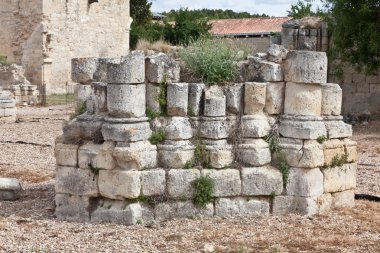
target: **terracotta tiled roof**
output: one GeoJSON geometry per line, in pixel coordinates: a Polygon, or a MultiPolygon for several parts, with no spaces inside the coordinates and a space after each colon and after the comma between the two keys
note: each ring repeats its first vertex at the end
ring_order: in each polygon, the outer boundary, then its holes
{"type": "Polygon", "coordinates": [[[282,24],[287,21],[291,19],[290,17],[277,17],[273,18],[255,18],[233,19],[229,19],[211,20],[210,22],[212,25],[211,34],[216,35],[241,35],[262,34],[266,34],[274,32],[281,32],[282,24]]]}

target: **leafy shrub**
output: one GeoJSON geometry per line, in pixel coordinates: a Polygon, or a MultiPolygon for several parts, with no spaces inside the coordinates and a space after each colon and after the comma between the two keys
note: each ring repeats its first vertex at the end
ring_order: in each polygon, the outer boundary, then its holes
{"type": "Polygon", "coordinates": [[[200,165],[207,168],[210,167],[210,155],[206,148],[206,146],[199,141],[198,141],[195,146],[194,157],[195,155],[195,163],[198,165],[200,165]]]}
{"type": "Polygon", "coordinates": [[[319,144],[323,144],[327,139],[328,138],[324,135],[321,135],[323,136],[319,136],[317,139],[317,141],[319,144]]]}
{"type": "Polygon", "coordinates": [[[203,176],[199,178],[195,180],[194,180],[192,184],[195,190],[194,204],[198,206],[199,207],[204,208],[206,205],[214,200],[213,193],[214,195],[214,186],[215,184],[213,179],[212,179],[208,176],[203,176]]]}
{"type": "Polygon", "coordinates": [[[152,133],[151,138],[150,136],[149,140],[153,145],[156,145],[162,142],[166,139],[166,135],[164,130],[160,129],[152,133]]]}

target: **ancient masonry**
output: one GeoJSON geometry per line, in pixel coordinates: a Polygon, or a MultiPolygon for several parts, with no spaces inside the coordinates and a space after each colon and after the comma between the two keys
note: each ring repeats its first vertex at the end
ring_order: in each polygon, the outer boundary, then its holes
{"type": "Polygon", "coordinates": [[[148,223],[180,217],[234,216],[243,215],[269,214],[280,215],[290,213],[310,215],[327,211],[332,208],[354,206],[354,190],[356,183],[356,143],[348,139],[352,133],[352,127],[344,123],[340,115],[342,95],[339,85],[327,82],[327,58],[325,53],[308,51],[287,51],[281,46],[273,45],[266,54],[259,54],[242,63],[243,69],[240,83],[224,86],[180,82],[180,70],[175,61],[162,53],[145,58],[142,52],[135,51],[120,59],[72,59],[72,76],[86,102],[87,112],[64,125],[64,134],[56,141],[56,216],[61,219],[97,222],[110,222],[124,224],[148,223]],[[211,200],[202,207],[195,197],[208,197],[200,194],[210,193],[206,185],[196,184],[200,179],[214,183],[211,200]]]}
{"type": "Polygon", "coordinates": [[[0,122],[4,122],[4,121],[8,122],[15,121],[16,117],[16,102],[13,98],[12,94],[8,91],[5,91],[0,89],[0,122]]]}

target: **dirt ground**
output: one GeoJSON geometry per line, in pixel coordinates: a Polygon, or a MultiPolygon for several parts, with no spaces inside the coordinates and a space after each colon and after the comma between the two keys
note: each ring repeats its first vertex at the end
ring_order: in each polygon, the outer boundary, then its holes
{"type": "MultiPolygon", "coordinates": [[[[20,200],[13,202],[6,201],[0,202],[0,252],[213,252],[306,252],[380,252],[380,203],[365,201],[357,201],[354,209],[335,210],[325,215],[306,217],[295,215],[281,216],[262,216],[239,218],[212,218],[197,220],[185,219],[172,221],[147,227],[143,225],[123,226],[112,224],[86,224],[60,221],[54,218],[54,178],[55,162],[53,154],[55,137],[61,134],[62,122],[67,119],[70,110],[63,106],[34,109],[28,108],[20,109],[17,123],[5,123],[0,125],[0,177],[13,177],[21,179],[25,190],[20,200]]],[[[358,142],[359,159],[357,192],[380,196],[380,121],[374,121],[367,125],[355,126],[353,139],[358,142]]]]}

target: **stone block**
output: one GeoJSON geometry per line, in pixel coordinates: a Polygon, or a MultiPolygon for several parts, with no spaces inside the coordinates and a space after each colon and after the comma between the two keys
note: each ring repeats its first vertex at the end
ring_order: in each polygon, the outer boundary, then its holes
{"type": "Polygon", "coordinates": [[[294,213],[294,214],[307,215],[313,215],[317,213],[318,213],[317,197],[308,197],[288,196],[276,196],[273,201],[273,208],[272,213],[275,215],[282,215],[294,213]]]}
{"type": "Polygon", "coordinates": [[[112,199],[133,199],[137,198],[140,194],[141,190],[141,172],[137,171],[131,171],[109,170],[100,170],[98,182],[100,195],[112,199]]]}
{"type": "Polygon", "coordinates": [[[191,125],[189,119],[185,117],[172,117],[168,118],[165,119],[167,119],[164,128],[167,140],[187,140],[192,138],[193,137],[193,133],[191,125]]]}
{"type": "Polygon", "coordinates": [[[145,116],[146,107],[145,97],[146,93],[145,84],[138,84],[134,85],[128,84],[108,84],[107,93],[107,105],[110,116],[120,118],[137,118],[145,116]]]}
{"type": "Polygon", "coordinates": [[[231,145],[227,144],[227,140],[222,140],[223,144],[214,145],[210,145],[206,144],[206,149],[208,153],[209,157],[210,163],[209,165],[213,168],[221,169],[230,166],[233,162],[233,148],[231,145]]]}
{"type": "Polygon", "coordinates": [[[284,73],[285,81],[288,82],[305,83],[318,84],[327,82],[328,62],[327,56],[325,52],[307,51],[289,51],[287,56],[282,65],[284,73]]]}
{"type": "Polygon", "coordinates": [[[217,85],[214,85],[206,89],[205,93],[204,112],[204,116],[213,117],[222,117],[226,115],[226,97],[223,92],[222,88],[217,85]]]}
{"type": "Polygon", "coordinates": [[[173,116],[185,116],[187,115],[188,105],[188,93],[189,88],[187,83],[169,83],[167,87],[167,111],[168,115],[173,116]]]}
{"type": "Polygon", "coordinates": [[[355,194],[354,190],[350,190],[341,192],[333,193],[332,196],[332,206],[335,208],[351,208],[355,206],[355,194]]]}
{"type": "Polygon", "coordinates": [[[225,92],[226,96],[226,103],[227,111],[230,113],[234,114],[238,114],[242,112],[243,100],[244,84],[242,83],[238,83],[227,87],[225,92]]]}
{"type": "Polygon", "coordinates": [[[318,212],[324,214],[322,213],[326,213],[331,210],[332,204],[332,196],[330,193],[326,193],[321,195],[317,198],[318,212]]]}
{"type": "Polygon", "coordinates": [[[332,162],[334,159],[344,157],[345,155],[344,142],[338,139],[328,139],[323,143],[324,153],[324,165],[329,166],[332,162]]]}
{"type": "Polygon", "coordinates": [[[285,137],[299,139],[307,139],[305,140],[311,139],[315,140],[322,136],[327,136],[327,133],[325,125],[323,121],[317,120],[301,120],[296,118],[292,119],[283,117],[283,119],[280,124],[279,130],[281,135],[285,137]]]}
{"type": "Polygon", "coordinates": [[[156,167],[157,163],[157,146],[153,145],[148,141],[142,141],[136,142],[131,143],[125,142],[118,142],[113,152],[113,156],[115,160],[117,167],[122,170],[140,170],[148,168],[152,168],[156,167]]]}
{"type": "Polygon", "coordinates": [[[157,196],[162,195],[165,193],[166,185],[166,174],[165,170],[161,169],[152,169],[154,170],[150,170],[142,171],[141,178],[142,195],[145,196],[157,196]]]}
{"type": "Polygon", "coordinates": [[[269,82],[268,84],[267,82],[266,95],[266,100],[264,110],[266,112],[269,114],[282,114],[284,110],[285,89],[285,83],[283,82],[269,82]]]}
{"type": "Polygon", "coordinates": [[[56,206],[55,211],[55,215],[58,219],[78,222],[82,222],[89,221],[90,214],[89,213],[90,202],[90,198],[64,194],[55,194],[55,204],[56,206]]]}
{"type": "Polygon", "coordinates": [[[188,108],[189,116],[198,116],[201,114],[202,110],[201,106],[201,102],[203,94],[203,91],[205,87],[205,84],[201,83],[189,83],[189,91],[188,104],[188,108]]]}
{"type": "Polygon", "coordinates": [[[255,199],[249,199],[239,197],[241,198],[219,198],[215,203],[215,215],[223,217],[235,216],[249,216],[258,215],[269,214],[270,206],[269,202],[265,200],[255,199]]]}
{"type": "Polygon", "coordinates": [[[354,189],[356,186],[356,176],[357,164],[353,163],[351,164],[344,164],[343,166],[324,169],[322,170],[324,177],[324,191],[327,192],[331,193],[354,189]]]}
{"type": "Polygon", "coordinates": [[[172,83],[179,82],[180,78],[180,65],[172,58],[165,54],[160,52],[160,53],[148,56],[145,60],[145,72],[147,81],[153,83],[159,83],[166,78],[166,81],[172,83]]]}
{"type": "Polygon", "coordinates": [[[261,139],[244,139],[243,138],[242,143],[238,144],[237,151],[237,160],[241,162],[243,165],[248,166],[262,166],[267,164],[271,162],[271,154],[270,152],[268,143],[261,139]]]}
{"type": "Polygon", "coordinates": [[[351,137],[353,132],[352,127],[351,125],[346,123],[342,120],[336,120],[333,119],[329,120],[324,120],[325,125],[327,132],[327,134],[328,138],[332,139],[333,138],[344,138],[351,137]]]}
{"type": "Polygon", "coordinates": [[[78,163],[78,145],[70,144],[68,144],[56,143],[54,153],[55,153],[56,163],[59,166],[64,166],[77,167],[78,163]]]}
{"type": "Polygon", "coordinates": [[[20,196],[22,189],[21,185],[19,180],[14,178],[0,178],[0,200],[7,200],[5,201],[17,200],[20,196]]]}
{"type": "Polygon", "coordinates": [[[268,61],[277,63],[281,63],[282,61],[282,60],[286,59],[286,54],[287,56],[288,51],[284,46],[275,44],[271,44],[267,52],[267,57],[268,61]]]}
{"type": "MultiPolygon", "coordinates": [[[[80,168],[85,169],[90,169],[92,168],[97,170],[102,169],[110,170],[115,168],[115,161],[112,155],[115,147],[115,142],[105,142],[102,144],[97,144],[90,142],[80,147],[78,153],[78,163],[80,168]]],[[[69,166],[71,165],[66,165],[69,166]]]]}
{"type": "Polygon", "coordinates": [[[64,123],[63,128],[63,136],[62,140],[64,144],[77,144],[83,141],[89,141],[93,140],[99,142],[103,140],[102,132],[101,131],[103,123],[103,119],[101,118],[92,117],[81,119],[79,117],[67,123],[64,123]]]}
{"type": "Polygon", "coordinates": [[[277,169],[270,166],[265,167],[247,168],[243,168],[241,172],[242,182],[242,194],[246,196],[269,196],[274,193],[277,195],[281,194],[283,190],[283,183],[282,176],[281,172],[277,169]]]}
{"type": "Polygon", "coordinates": [[[167,141],[163,144],[157,145],[158,159],[159,165],[165,168],[183,168],[187,161],[194,161],[194,152],[195,148],[190,141],[167,141]]]}
{"type": "Polygon", "coordinates": [[[4,108],[0,109],[0,117],[11,117],[16,115],[16,108],[4,108]]]}
{"type": "Polygon", "coordinates": [[[89,84],[94,80],[94,74],[97,68],[98,64],[98,59],[96,58],[73,58],[71,61],[71,77],[72,81],[77,83],[90,85],[89,84]]]}
{"type": "Polygon", "coordinates": [[[283,71],[281,65],[276,63],[263,60],[257,57],[248,57],[249,62],[247,66],[247,81],[252,82],[273,82],[282,81],[284,80],[284,76],[283,71]]]}
{"type": "Polygon", "coordinates": [[[263,110],[265,106],[266,94],[266,89],[267,83],[245,83],[244,102],[244,114],[246,114],[250,115],[255,114],[262,113],[263,110]]]}
{"type": "Polygon", "coordinates": [[[243,115],[241,119],[241,126],[242,136],[245,138],[259,138],[268,135],[271,128],[269,124],[268,119],[263,115],[243,115]]]}
{"type": "Polygon", "coordinates": [[[145,79],[145,57],[144,52],[140,51],[132,51],[126,56],[121,58],[120,63],[115,63],[111,62],[107,64],[107,82],[110,84],[135,84],[144,83],[145,79]]]}
{"type": "Polygon", "coordinates": [[[155,84],[148,83],[147,85],[146,83],[146,108],[151,110],[156,113],[160,113],[160,109],[159,101],[158,101],[161,90],[160,86],[159,86],[155,84]]]}
{"type": "Polygon", "coordinates": [[[77,84],[74,88],[75,88],[74,93],[75,98],[76,106],[79,106],[86,102],[89,99],[91,99],[93,92],[92,86],[90,85],[77,84]]]}
{"type": "Polygon", "coordinates": [[[205,169],[201,171],[201,175],[204,176],[209,177],[214,180],[214,191],[213,196],[218,197],[224,197],[239,196],[241,193],[241,186],[242,184],[240,178],[240,171],[235,169],[232,169],[214,170],[205,169]]]}
{"type": "Polygon", "coordinates": [[[98,61],[97,68],[93,76],[95,81],[98,82],[100,82],[107,83],[107,67],[108,63],[113,63],[115,64],[120,63],[120,59],[118,58],[98,58],[98,61]]]}
{"type": "Polygon", "coordinates": [[[322,94],[322,89],[320,85],[306,84],[287,82],[285,91],[284,114],[292,115],[321,116],[322,94]]]}
{"type": "Polygon", "coordinates": [[[322,84],[322,106],[321,111],[322,115],[332,115],[337,116],[341,114],[342,96],[342,90],[339,85],[340,84],[329,83],[325,83],[327,84],[322,84]]]}
{"type": "Polygon", "coordinates": [[[175,199],[189,199],[193,198],[194,194],[194,189],[192,185],[193,181],[200,177],[201,174],[199,170],[195,169],[173,169],[168,172],[167,179],[167,186],[169,197],[175,199]]]}
{"type": "Polygon", "coordinates": [[[103,125],[102,130],[101,129],[105,141],[109,141],[130,142],[134,142],[148,140],[152,133],[150,127],[149,122],[143,121],[139,121],[135,118],[135,122],[126,120],[123,122],[109,121],[103,125]]]}
{"type": "Polygon", "coordinates": [[[58,166],[56,170],[56,174],[55,176],[56,180],[55,187],[55,192],[58,193],[76,195],[80,196],[95,197],[99,195],[98,184],[98,177],[95,173],[88,169],[81,169],[69,167],[58,166]]]}
{"type": "Polygon", "coordinates": [[[99,113],[106,112],[108,111],[107,106],[107,85],[106,83],[98,82],[94,82],[93,84],[92,82],[93,94],[93,100],[94,102],[95,112],[99,113]]]}
{"type": "Polygon", "coordinates": [[[349,163],[353,163],[357,161],[358,159],[357,148],[357,144],[356,142],[349,139],[344,139],[345,154],[346,154],[348,164],[349,163]]]}
{"type": "Polygon", "coordinates": [[[307,197],[319,196],[319,195],[323,194],[324,190],[324,182],[323,175],[319,168],[310,169],[294,168],[290,168],[289,173],[289,177],[286,188],[287,190],[287,195],[307,197]]]}
{"type": "Polygon", "coordinates": [[[229,124],[227,123],[227,119],[224,117],[203,117],[200,119],[199,132],[199,137],[209,139],[224,139],[228,137],[229,133],[229,124]]]}
{"type": "Polygon", "coordinates": [[[214,207],[212,203],[207,204],[205,208],[200,208],[196,206],[190,201],[186,201],[182,202],[168,202],[160,203],[155,206],[155,217],[157,221],[161,221],[170,220],[176,218],[183,218],[204,217],[212,217],[214,213],[214,207]]]}

